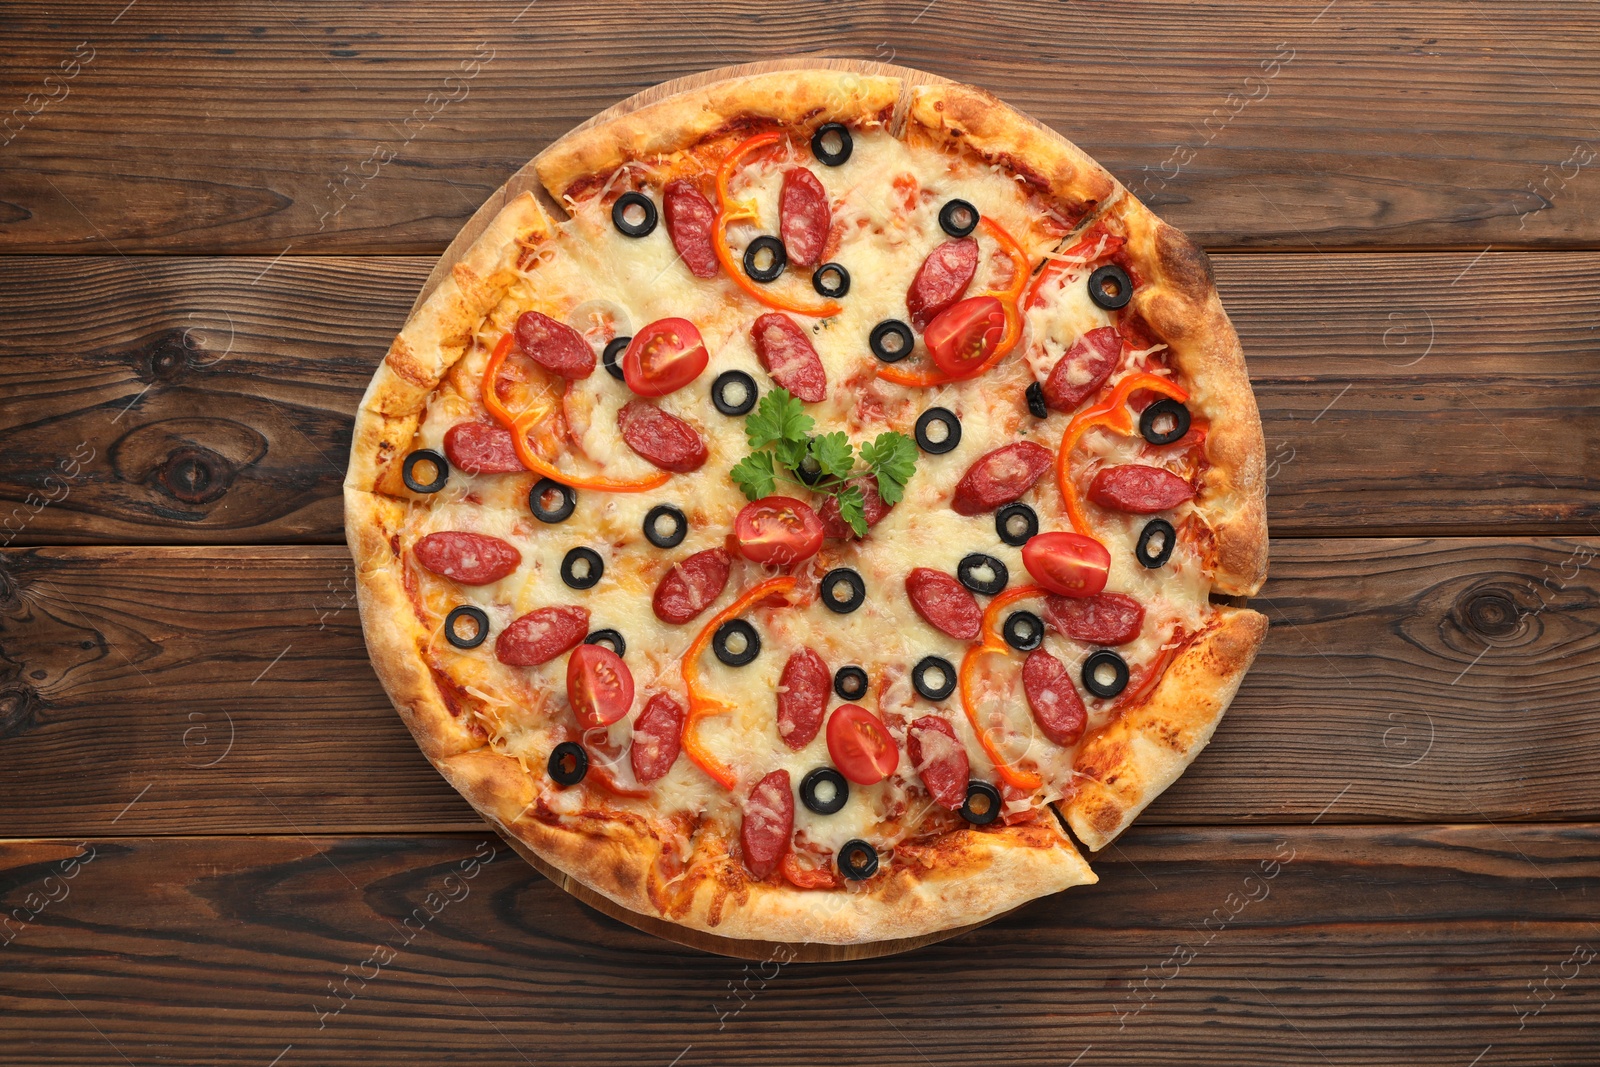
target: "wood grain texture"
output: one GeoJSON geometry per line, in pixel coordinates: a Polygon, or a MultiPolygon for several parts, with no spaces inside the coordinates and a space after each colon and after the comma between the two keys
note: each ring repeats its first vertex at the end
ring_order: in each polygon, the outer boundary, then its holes
{"type": "MultiPolygon", "coordinates": [[[[432,263],[421,259],[19,257],[0,261],[0,397],[0,543],[340,541],[343,533],[339,496],[354,407],[432,263]],[[93,452],[76,477],[63,477],[64,457],[93,452]]],[[[1600,254],[1447,254],[1218,256],[1219,287],[1243,338],[1266,432],[1272,530],[1278,537],[1351,533],[1597,533],[1600,432],[1591,414],[1600,404],[1600,352],[1588,319],[1600,298],[1600,254]]]]}
{"type": "Polygon", "coordinates": [[[413,1063],[550,1064],[953,1064],[1209,1064],[1466,1065],[1492,1044],[1493,1064],[1582,1063],[1600,1024],[1600,938],[1587,889],[1600,877],[1600,826],[1266,827],[1248,831],[1141,828],[1098,865],[1103,882],[1039,901],[977,933],[894,959],[842,964],[745,963],[703,956],[637,933],[574,902],[489,836],[104,839],[0,843],[0,906],[31,918],[0,928],[0,1064],[171,1062],[250,1065],[413,1063]]]}
{"type": "Polygon", "coordinates": [[[1538,20],[1503,6],[1342,0],[1329,11],[1292,3],[1119,4],[1117,19],[1043,0],[967,3],[891,0],[851,4],[794,3],[774,10],[715,0],[684,7],[620,2],[600,16],[576,0],[455,5],[416,2],[403,7],[264,2],[210,8],[112,0],[76,6],[69,17],[43,4],[9,7],[0,97],[18,108],[0,135],[0,247],[19,252],[438,253],[491,190],[557,136],[616,101],[664,80],[724,65],[802,53],[894,62],[985,87],[1074,139],[1183,229],[1211,247],[1570,247],[1594,243],[1600,224],[1592,167],[1600,89],[1600,29],[1582,0],[1541,5],[1538,20]],[[64,82],[62,63],[93,54],[64,82]],[[649,48],[628,31],[648,25],[649,48]]]}
{"type": "MultiPolygon", "coordinates": [[[[418,753],[370,671],[350,590],[351,564],[341,548],[48,548],[4,553],[0,615],[0,836],[51,836],[94,833],[385,832],[466,828],[479,821],[418,753]],[[111,826],[130,798],[149,786],[141,801],[111,826]]],[[[1600,742],[1600,700],[1592,683],[1600,656],[1600,585],[1594,574],[1600,540],[1370,540],[1275,541],[1272,578],[1255,604],[1273,620],[1269,639],[1212,745],[1140,822],[1167,824],[1395,820],[1442,821],[1592,819],[1600,815],[1600,782],[1593,773],[1593,753],[1600,742]]]]}

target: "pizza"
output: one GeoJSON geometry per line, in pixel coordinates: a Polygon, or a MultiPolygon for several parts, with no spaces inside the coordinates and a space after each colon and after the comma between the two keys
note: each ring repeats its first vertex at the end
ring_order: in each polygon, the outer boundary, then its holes
{"type": "Polygon", "coordinates": [[[567,135],[534,161],[540,189],[510,199],[405,324],[377,370],[357,415],[345,498],[364,629],[375,671],[428,759],[504,836],[594,892],[637,914],[732,939],[849,944],[915,937],[983,921],[1040,896],[1096,880],[1079,849],[1107,846],[1205,747],[1264,637],[1266,620],[1244,605],[1266,573],[1262,434],[1239,343],[1217,297],[1207,257],[1071,143],[973,87],[803,68],[714,83],[567,135]]]}

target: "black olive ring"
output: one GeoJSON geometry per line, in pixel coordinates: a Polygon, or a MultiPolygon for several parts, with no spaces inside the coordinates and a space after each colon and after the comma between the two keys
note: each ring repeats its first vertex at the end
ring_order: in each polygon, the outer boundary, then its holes
{"type": "Polygon", "coordinates": [[[820,583],[821,598],[825,606],[835,613],[842,614],[851,613],[861,606],[865,599],[865,583],[857,572],[849,568],[837,568],[826,573],[820,583]],[[835,595],[836,588],[841,585],[848,586],[850,594],[848,600],[840,600],[835,595]]]}
{"type": "Polygon", "coordinates": [[[651,544],[659,548],[674,548],[685,539],[689,526],[687,518],[682,510],[671,504],[660,504],[650,509],[644,519],[642,526],[644,535],[651,544]],[[669,519],[674,523],[672,531],[664,535],[659,533],[657,526],[661,519],[669,519]]]}
{"type": "Polygon", "coordinates": [[[1126,686],[1129,679],[1129,669],[1123,658],[1117,653],[1108,649],[1101,649],[1091,654],[1084,662],[1082,669],[1082,681],[1084,688],[1096,696],[1103,698],[1116,697],[1126,686]],[[1110,666],[1114,672],[1114,678],[1109,684],[1100,682],[1097,677],[1100,668],[1110,666]]]}
{"type": "Polygon", "coordinates": [[[450,468],[445,458],[437,452],[429,449],[420,449],[407,454],[402,465],[402,478],[407,488],[414,492],[427,494],[436,493],[444,488],[449,478],[450,468]],[[424,462],[431,463],[435,470],[433,481],[421,483],[416,480],[414,469],[417,464],[424,462]]]}
{"type": "Polygon", "coordinates": [[[848,270],[841,264],[834,262],[821,264],[813,273],[812,282],[814,290],[821,296],[831,299],[843,298],[850,290],[851,279],[848,270]]]}
{"type": "Polygon", "coordinates": [[[836,813],[844,807],[849,797],[849,784],[841,773],[830,767],[820,767],[806,774],[799,787],[799,795],[803,805],[815,814],[828,815],[836,813]],[[818,786],[827,783],[833,785],[833,794],[827,801],[818,797],[818,786]]]}
{"type": "Polygon", "coordinates": [[[761,640],[759,634],[751,624],[742,619],[732,619],[719,626],[713,635],[712,642],[713,651],[717,659],[727,666],[738,667],[746,665],[755,660],[761,649],[761,640]],[[746,645],[741,651],[735,652],[728,647],[729,641],[736,636],[742,636],[746,645]]]}
{"type": "Polygon", "coordinates": [[[1048,418],[1049,411],[1042,383],[1035,381],[1028,386],[1025,391],[1025,400],[1030,414],[1039,419],[1048,418]]]}
{"type": "Polygon", "coordinates": [[[782,275],[787,265],[787,255],[785,247],[778,238],[768,235],[764,235],[751,241],[744,252],[743,263],[745,272],[751,280],[762,283],[772,282],[782,275]],[[770,254],[770,265],[764,269],[758,267],[758,257],[763,250],[770,254]]]}
{"type": "Polygon", "coordinates": [[[801,461],[799,465],[793,468],[795,475],[804,483],[809,486],[815,485],[821,478],[823,474],[819,461],[808,451],[801,461]]]}
{"type": "Polygon", "coordinates": [[[852,701],[863,699],[869,687],[869,677],[866,671],[858,666],[851,665],[842,667],[835,673],[833,684],[834,690],[841,700],[852,701]]]}
{"type": "Polygon", "coordinates": [[[1187,434],[1191,425],[1191,414],[1185,405],[1171,398],[1164,398],[1146,407],[1140,418],[1140,434],[1148,443],[1155,445],[1165,445],[1175,442],[1187,434]],[[1157,423],[1164,415],[1173,419],[1173,428],[1162,433],[1156,429],[1157,423]]]}
{"type": "Polygon", "coordinates": [[[1139,563],[1150,570],[1163,566],[1171,556],[1176,542],[1175,529],[1169,521],[1157,518],[1147,523],[1142,530],[1136,544],[1135,553],[1139,563]],[[1160,548],[1152,553],[1150,547],[1150,542],[1159,536],[1162,540],[1160,548]]]}
{"type": "Polygon", "coordinates": [[[904,322],[894,319],[887,319],[877,324],[869,334],[869,346],[874,355],[881,361],[887,363],[894,363],[904,359],[912,353],[915,341],[911,328],[904,322]],[[886,343],[891,335],[899,343],[896,348],[889,348],[886,343]]]}
{"type": "Polygon", "coordinates": [[[928,454],[936,455],[949,452],[959,445],[962,434],[961,420],[951,410],[941,407],[930,407],[919,416],[914,426],[914,436],[919,449],[928,454]],[[935,423],[940,423],[947,429],[944,439],[934,440],[928,436],[928,428],[935,423]]]}
{"type": "Polygon", "coordinates": [[[552,750],[548,763],[548,770],[550,777],[562,786],[572,786],[582,781],[586,774],[589,766],[589,756],[581,744],[569,741],[560,743],[552,750]],[[566,766],[570,760],[571,770],[566,766]]]}
{"type": "Polygon", "coordinates": [[[1088,291],[1091,299],[1097,306],[1107,310],[1117,310],[1126,306],[1131,300],[1133,286],[1130,278],[1122,268],[1112,264],[1108,264],[1093,271],[1088,280],[1088,291]]]}
{"type": "Polygon", "coordinates": [[[749,412],[756,404],[758,397],[758,389],[755,379],[747,373],[739,370],[728,370],[718,375],[713,381],[710,392],[712,403],[718,412],[727,416],[742,416],[749,412]],[[744,398],[736,402],[728,399],[728,390],[735,385],[744,389],[744,398]]]}
{"type": "Polygon", "coordinates": [[[570,517],[576,508],[577,492],[572,488],[548,478],[542,478],[534,485],[529,494],[528,501],[530,510],[534,517],[547,524],[559,523],[570,517]],[[560,495],[562,501],[554,508],[545,508],[544,503],[545,495],[554,491],[560,495]]]}
{"type": "Polygon", "coordinates": [[[1002,542],[1013,547],[1020,547],[1038,533],[1039,525],[1037,515],[1033,508],[1026,504],[1018,502],[1001,507],[995,514],[995,525],[997,535],[1002,542]],[[1022,519],[1024,526],[1020,533],[1012,531],[1013,520],[1022,519]]]}
{"type": "Polygon", "coordinates": [[[1008,568],[1001,560],[983,553],[970,553],[962,558],[957,567],[957,576],[962,585],[975,593],[992,596],[1004,590],[1009,580],[1008,568]],[[980,577],[977,573],[985,569],[989,570],[992,576],[986,580],[980,577]]]}
{"type": "Polygon", "coordinates": [[[969,202],[959,199],[952,199],[943,205],[939,214],[939,222],[942,229],[950,236],[956,238],[966,237],[977,227],[980,217],[978,210],[969,202]]]}
{"type": "Polygon", "coordinates": [[[444,635],[449,644],[458,649],[470,649],[478,647],[486,640],[489,632],[489,619],[484,611],[476,607],[463,605],[453,609],[447,614],[444,624],[444,635]],[[463,619],[471,619],[476,629],[471,637],[461,637],[456,628],[458,622],[463,619]]]}
{"type": "Polygon", "coordinates": [[[626,642],[621,633],[614,629],[606,628],[594,631],[586,636],[583,643],[590,645],[604,645],[620,657],[625,655],[626,647],[626,642]]]}
{"type": "Polygon", "coordinates": [[[566,553],[560,567],[560,575],[564,583],[570,588],[582,590],[591,588],[600,581],[604,573],[604,562],[601,556],[590,547],[574,547],[566,553]],[[584,574],[578,574],[578,568],[579,563],[588,565],[584,574]]]}
{"type": "Polygon", "coordinates": [[[814,157],[824,164],[833,167],[840,166],[850,158],[853,150],[853,139],[848,129],[840,123],[828,123],[818,127],[810,141],[814,157]],[[839,148],[831,151],[827,146],[828,136],[836,136],[839,141],[839,148]]]}
{"type": "Polygon", "coordinates": [[[1027,652],[1038,648],[1042,643],[1044,635],[1044,622],[1032,612],[1018,611],[1010,614],[1004,622],[1002,629],[1005,642],[1019,651],[1027,652]]]}
{"type": "Polygon", "coordinates": [[[655,205],[649,198],[637,192],[628,192],[619,197],[614,203],[611,212],[614,225],[624,235],[636,238],[647,236],[656,228],[658,221],[658,213],[655,205]],[[643,217],[639,223],[630,223],[627,218],[627,210],[632,207],[637,207],[643,210],[643,217]]]}
{"type": "Polygon", "coordinates": [[[1000,816],[1003,804],[1000,792],[995,786],[985,781],[973,780],[968,783],[966,800],[959,812],[962,818],[975,825],[986,825],[993,822],[1000,816]],[[985,802],[980,806],[973,804],[976,798],[981,798],[985,802]]]}
{"type": "Polygon", "coordinates": [[[918,661],[912,672],[912,681],[914,688],[918,694],[928,700],[937,702],[945,699],[953,693],[957,684],[958,675],[953,663],[941,657],[930,655],[918,661]],[[938,672],[942,680],[936,687],[928,679],[928,674],[938,672]]]}
{"type": "Polygon", "coordinates": [[[869,843],[860,839],[854,839],[845,843],[838,852],[838,865],[841,872],[846,878],[858,881],[870,878],[877,872],[879,865],[879,857],[875,848],[869,843]]]}
{"type": "Polygon", "coordinates": [[[602,364],[607,372],[616,380],[625,381],[625,376],[620,360],[632,340],[632,336],[621,336],[615,338],[606,345],[602,354],[602,364]]]}

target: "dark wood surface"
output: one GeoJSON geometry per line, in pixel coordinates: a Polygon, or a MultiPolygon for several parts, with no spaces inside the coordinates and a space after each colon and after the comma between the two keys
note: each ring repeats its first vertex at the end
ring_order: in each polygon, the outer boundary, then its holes
{"type": "Polygon", "coordinates": [[[1600,696],[1599,516],[1600,284],[1600,18],[1589,4],[1137,4],[961,3],[610,5],[104,2],[64,9],[16,3],[3,8],[0,152],[0,593],[0,1064],[640,1063],[839,1064],[1591,1064],[1600,1041],[1600,696]],[[439,252],[490,191],[558,134],[639,89],[708,67],[797,53],[895,61],[984,86],[1073,137],[1216,255],[1218,285],[1243,337],[1267,432],[1274,571],[1258,604],[1275,626],[1213,746],[1096,866],[1102,879],[944,944],[892,959],[811,966],[719,960],[639,934],[578,904],[511,854],[422,760],[371,676],[351,595],[337,495],[355,400],[439,252]]]}

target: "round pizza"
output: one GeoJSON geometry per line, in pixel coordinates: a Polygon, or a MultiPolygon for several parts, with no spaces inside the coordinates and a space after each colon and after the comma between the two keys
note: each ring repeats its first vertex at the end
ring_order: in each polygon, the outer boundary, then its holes
{"type": "Polygon", "coordinates": [[[345,500],[366,638],[377,674],[428,758],[499,831],[584,886],[634,913],[729,938],[848,944],[914,937],[984,921],[1039,896],[1096,880],[1073,840],[1094,851],[1108,844],[1206,745],[1264,637],[1265,618],[1242,605],[1266,577],[1263,443],[1239,343],[1217,297],[1207,257],[1071,143],[972,87],[803,68],[715,83],[567,135],[533,162],[542,189],[510,200],[405,324],[372,380],[357,417],[345,500]]]}

